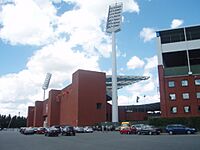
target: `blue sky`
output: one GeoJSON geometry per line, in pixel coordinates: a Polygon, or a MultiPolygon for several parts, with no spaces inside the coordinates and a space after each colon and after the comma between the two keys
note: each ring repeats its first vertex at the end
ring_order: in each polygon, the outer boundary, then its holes
{"type": "Polygon", "coordinates": [[[200,1],[198,0],[104,0],[0,0],[0,83],[0,113],[5,114],[17,115],[19,111],[22,116],[27,116],[27,106],[34,105],[34,101],[38,100],[42,100],[43,95],[42,86],[46,73],[49,72],[53,74],[49,89],[61,89],[71,83],[71,74],[78,69],[82,69],[107,72],[106,73],[111,75],[111,35],[105,32],[106,19],[109,5],[118,2],[124,2],[123,13],[123,20],[120,32],[116,33],[117,53],[117,66],[119,75],[141,75],[150,76],[149,80],[140,82],[118,91],[119,97],[119,105],[127,105],[136,104],[136,96],[140,97],[138,104],[157,102],[159,101],[157,64],[157,53],[156,46],[155,31],[199,24],[199,11],[200,1]]]}

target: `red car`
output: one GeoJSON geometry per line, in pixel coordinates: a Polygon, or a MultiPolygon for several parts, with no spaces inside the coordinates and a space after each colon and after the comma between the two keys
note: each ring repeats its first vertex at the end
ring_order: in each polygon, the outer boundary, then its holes
{"type": "Polygon", "coordinates": [[[124,128],[120,130],[120,134],[136,134],[136,128],[134,126],[130,127],[124,128]]]}
{"type": "Polygon", "coordinates": [[[46,128],[42,127],[41,127],[37,129],[36,133],[39,134],[45,134],[46,130],[46,128]]]}

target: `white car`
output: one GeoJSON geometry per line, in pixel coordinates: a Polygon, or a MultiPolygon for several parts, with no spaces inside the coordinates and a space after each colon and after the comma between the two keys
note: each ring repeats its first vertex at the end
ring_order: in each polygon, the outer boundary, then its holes
{"type": "Polygon", "coordinates": [[[87,133],[93,133],[93,131],[92,127],[84,127],[84,132],[87,133]]]}

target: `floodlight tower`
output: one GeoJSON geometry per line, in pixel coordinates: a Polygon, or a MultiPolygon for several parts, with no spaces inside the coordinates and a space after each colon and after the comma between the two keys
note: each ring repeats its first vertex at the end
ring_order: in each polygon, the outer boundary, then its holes
{"type": "Polygon", "coordinates": [[[111,33],[112,33],[112,122],[117,122],[119,121],[118,116],[118,102],[117,97],[118,99],[117,92],[117,74],[116,57],[116,50],[115,37],[115,33],[121,30],[120,29],[122,19],[121,15],[123,6],[123,3],[115,3],[114,5],[110,5],[109,8],[107,22],[106,28],[106,32],[111,33]]]}
{"type": "Polygon", "coordinates": [[[47,90],[49,85],[52,74],[51,73],[47,73],[46,76],[44,83],[42,87],[42,88],[44,91],[43,100],[45,100],[45,90],[47,90]]]}

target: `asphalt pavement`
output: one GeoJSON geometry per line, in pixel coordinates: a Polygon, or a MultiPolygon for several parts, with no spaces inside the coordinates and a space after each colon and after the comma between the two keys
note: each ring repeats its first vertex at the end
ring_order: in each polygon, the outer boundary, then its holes
{"type": "Polygon", "coordinates": [[[158,135],[120,135],[119,132],[104,132],[84,133],[76,134],[76,136],[67,136],[51,137],[47,137],[43,135],[23,135],[16,131],[0,131],[0,150],[73,150],[131,150],[200,150],[200,134],[188,135],[170,135],[166,134],[158,135]]]}

